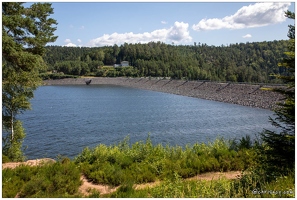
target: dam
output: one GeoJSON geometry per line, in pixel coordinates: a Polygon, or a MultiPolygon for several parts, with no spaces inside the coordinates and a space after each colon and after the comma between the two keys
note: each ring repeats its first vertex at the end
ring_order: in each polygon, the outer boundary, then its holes
{"type": "Polygon", "coordinates": [[[92,80],[90,85],[102,84],[115,85],[162,92],[210,100],[247,106],[272,110],[277,107],[276,103],[282,101],[283,97],[281,94],[269,90],[269,88],[276,87],[282,87],[262,84],[255,84],[224,82],[215,82],[199,80],[195,81],[180,80],[176,80],[161,78],[144,77],[140,78],[136,78],[118,77],[114,78],[106,77],[92,77],[90,78],[71,78],[51,80],[44,80],[44,85],[68,85],[85,84],[85,81],[92,80]]]}

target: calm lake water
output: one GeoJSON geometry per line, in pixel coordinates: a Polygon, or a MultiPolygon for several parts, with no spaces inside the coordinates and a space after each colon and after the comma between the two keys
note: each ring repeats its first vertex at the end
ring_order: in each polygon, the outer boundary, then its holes
{"type": "Polygon", "coordinates": [[[109,85],[68,85],[66,86],[41,86],[35,92],[35,96],[32,100],[32,109],[19,116],[27,133],[23,146],[27,146],[25,153],[28,159],[47,157],[56,158],[58,154],[72,158],[79,154],[85,146],[93,147],[101,143],[108,145],[117,143],[129,135],[131,143],[141,140],[145,141],[149,133],[154,144],[184,145],[212,141],[219,136],[227,139],[234,138],[238,139],[247,134],[252,137],[263,130],[263,128],[273,130],[272,126],[268,120],[268,116],[274,116],[272,111],[194,98],[164,93],[109,85]]]}

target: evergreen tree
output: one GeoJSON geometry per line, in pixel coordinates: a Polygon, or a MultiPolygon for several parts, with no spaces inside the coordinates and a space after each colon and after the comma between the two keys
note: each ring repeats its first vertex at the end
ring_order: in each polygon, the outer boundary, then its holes
{"type": "Polygon", "coordinates": [[[23,160],[23,154],[21,150],[22,143],[25,133],[21,122],[17,119],[17,115],[30,108],[30,104],[29,100],[33,97],[33,93],[40,83],[39,70],[45,67],[42,57],[45,52],[45,45],[49,42],[54,42],[57,37],[52,33],[57,29],[53,26],[57,24],[55,20],[48,16],[54,13],[50,3],[34,3],[28,8],[24,8],[23,3],[15,2],[3,2],[2,5],[2,128],[3,132],[2,136],[3,142],[2,153],[13,161],[23,160]]]}
{"type": "MultiPolygon", "coordinates": [[[[279,133],[273,132],[275,131],[266,130],[261,133],[261,137],[267,146],[263,153],[265,157],[265,162],[268,173],[277,175],[276,174],[280,173],[285,174],[293,170],[295,166],[295,26],[290,25],[288,35],[289,39],[288,52],[285,52],[286,57],[282,60],[284,61],[279,64],[280,67],[285,67],[286,71],[285,75],[278,75],[278,78],[283,80],[287,85],[285,88],[277,88],[273,89],[273,90],[282,94],[285,96],[284,102],[279,103],[279,107],[275,111],[276,118],[274,119],[270,118],[270,120],[274,126],[280,128],[281,132],[279,133]]],[[[295,14],[287,10],[286,16],[291,19],[295,19],[295,14]]]]}

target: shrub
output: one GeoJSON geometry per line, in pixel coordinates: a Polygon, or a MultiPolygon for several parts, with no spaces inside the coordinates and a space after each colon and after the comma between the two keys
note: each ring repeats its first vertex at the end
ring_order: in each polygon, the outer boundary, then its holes
{"type": "Polygon", "coordinates": [[[77,193],[78,188],[81,183],[80,180],[80,172],[72,162],[66,162],[62,163],[58,162],[51,165],[47,165],[40,167],[38,176],[34,176],[24,187],[20,194],[21,197],[50,197],[54,196],[58,193],[59,194],[67,194],[72,195],[77,193]]]}
{"type": "Polygon", "coordinates": [[[119,185],[128,180],[137,183],[141,183],[150,182],[159,179],[163,180],[167,178],[173,177],[175,173],[184,178],[192,177],[200,173],[215,171],[241,170],[245,169],[254,163],[252,156],[256,154],[254,148],[248,149],[244,148],[239,150],[237,143],[235,148],[231,147],[231,143],[220,138],[211,143],[206,144],[204,143],[199,144],[197,143],[192,146],[187,145],[185,148],[178,146],[171,146],[153,145],[149,136],[145,142],[140,141],[130,145],[129,141],[129,137],[127,137],[117,145],[108,146],[101,144],[93,149],[85,148],[82,152],[75,160],[81,170],[88,178],[96,183],[115,185],[119,185]]]}
{"type": "Polygon", "coordinates": [[[53,79],[55,80],[56,79],[73,78],[78,78],[78,76],[76,75],[71,75],[65,74],[62,72],[58,73],[40,73],[40,76],[42,80],[53,79]]]}
{"type": "Polygon", "coordinates": [[[11,161],[10,160],[7,156],[2,154],[2,163],[6,163],[11,161]]]}
{"type": "Polygon", "coordinates": [[[20,191],[24,184],[24,182],[21,178],[16,175],[16,170],[8,169],[9,168],[2,170],[2,197],[5,198],[14,198],[19,191],[20,191]]]}
{"type": "Polygon", "coordinates": [[[135,163],[131,165],[129,169],[130,169],[131,173],[135,183],[141,183],[154,182],[156,180],[156,176],[153,172],[153,170],[148,163],[135,163]]]}
{"type": "Polygon", "coordinates": [[[68,197],[77,196],[78,188],[81,184],[80,177],[80,171],[78,170],[73,162],[57,162],[53,164],[44,164],[46,165],[31,167],[33,166],[20,166],[14,169],[7,169],[3,170],[2,179],[3,177],[3,197],[15,197],[18,192],[18,197],[68,197]]]}
{"type": "Polygon", "coordinates": [[[90,195],[89,193],[88,198],[100,198],[100,192],[99,191],[95,189],[92,189],[89,191],[90,195]]]}

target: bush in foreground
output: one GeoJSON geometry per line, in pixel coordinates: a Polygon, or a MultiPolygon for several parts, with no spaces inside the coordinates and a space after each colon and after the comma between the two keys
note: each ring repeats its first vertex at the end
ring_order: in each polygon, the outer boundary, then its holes
{"type": "Polygon", "coordinates": [[[27,166],[23,165],[18,167],[14,169],[6,169],[2,170],[2,198],[12,198],[16,196],[29,198],[40,197],[77,197],[78,186],[79,187],[81,183],[80,178],[80,171],[78,170],[73,162],[58,162],[51,164],[47,164],[40,166],[27,166]]]}
{"type": "Polygon", "coordinates": [[[128,137],[117,145],[106,146],[102,144],[92,149],[86,148],[75,158],[75,162],[83,173],[87,176],[87,178],[95,183],[106,184],[116,186],[120,185],[128,181],[136,183],[143,183],[152,182],[158,180],[164,180],[173,177],[175,173],[182,178],[188,178],[204,172],[219,171],[243,170],[254,164],[256,152],[252,146],[247,148],[239,147],[239,145],[222,139],[217,139],[212,143],[207,144],[203,143],[199,144],[197,143],[192,146],[187,145],[185,148],[178,146],[173,147],[171,146],[153,145],[149,136],[145,142],[136,142],[130,146],[128,137]]]}
{"type": "Polygon", "coordinates": [[[259,163],[257,145],[255,146],[248,137],[243,138],[238,142],[218,139],[211,143],[205,144],[195,144],[184,148],[177,146],[173,147],[158,145],[152,145],[149,136],[146,142],[136,142],[130,146],[128,137],[117,145],[105,146],[107,145],[100,145],[92,149],[87,148],[72,161],[67,158],[60,158],[58,162],[51,164],[47,164],[40,166],[20,166],[14,169],[6,169],[2,170],[2,197],[64,197],[82,197],[78,190],[81,184],[80,177],[81,173],[85,174],[87,178],[95,183],[101,183],[111,185],[120,185],[119,190],[110,194],[100,195],[100,192],[94,189],[89,191],[90,193],[89,197],[128,197],[132,198],[147,197],[179,197],[183,198],[190,197],[194,198],[199,197],[233,197],[237,198],[246,197],[295,197],[294,184],[295,180],[294,171],[286,176],[282,175],[277,177],[270,181],[263,176],[263,169],[259,163]],[[224,178],[217,180],[206,181],[200,180],[190,180],[184,179],[202,173],[212,171],[227,171],[229,170],[245,170],[241,178],[234,180],[228,180],[224,178]],[[135,190],[135,183],[143,183],[156,181],[157,180],[163,180],[152,188],[140,189],[135,190]]]}
{"type": "Polygon", "coordinates": [[[260,197],[269,198],[273,197],[278,198],[291,198],[295,197],[294,184],[295,180],[294,176],[283,176],[278,178],[278,180],[268,183],[261,183],[262,188],[256,187],[259,183],[257,179],[250,175],[246,175],[243,179],[229,180],[222,178],[218,180],[213,180],[209,181],[203,180],[184,180],[175,173],[175,177],[164,181],[159,185],[152,188],[137,190],[131,185],[123,185],[114,193],[106,195],[103,197],[122,198],[241,198],[245,197],[250,198],[258,198],[260,197]]]}

